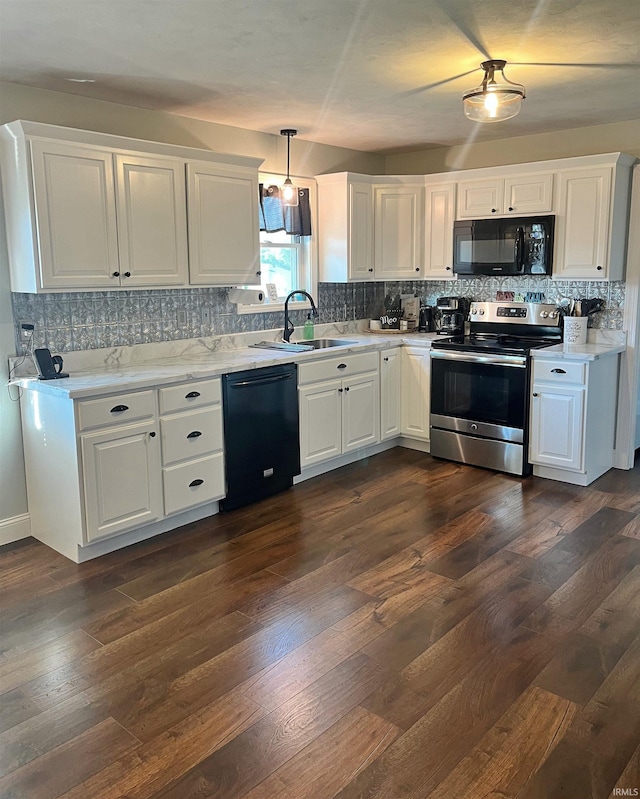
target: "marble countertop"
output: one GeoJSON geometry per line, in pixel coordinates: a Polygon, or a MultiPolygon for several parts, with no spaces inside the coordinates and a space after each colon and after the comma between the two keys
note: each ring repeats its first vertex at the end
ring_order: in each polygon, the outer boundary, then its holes
{"type": "Polygon", "coordinates": [[[223,374],[293,362],[299,363],[365,351],[376,351],[404,344],[429,347],[438,334],[431,333],[383,334],[351,333],[347,332],[343,335],[332,334],[330,338],[343,338],[350,343],[344,346],[300,353],[241,346],[216,350],[198,349],[188,349],[178,355],[161,355],[146,362],[93,366],[83,369],[75,369],[65,360],[64,370],[71,373],[70,377],[57,380],[41,381],[34,377],[20,377],[11,382],[23,388],[72,399],[81,399],[95,396],[142,389],[219,376],[223,374]]]}
{"type": "Polygon", "coordinates": [[[589,361],[596,360],[600,358],[619,354],[624,352],[627,347],[623,344],[587,343],[582,345],[575,345],[569,348],[563,344],[559,344],[532,351],[532,356],[537,359],[564,359],[578,361],[589,361]]]}

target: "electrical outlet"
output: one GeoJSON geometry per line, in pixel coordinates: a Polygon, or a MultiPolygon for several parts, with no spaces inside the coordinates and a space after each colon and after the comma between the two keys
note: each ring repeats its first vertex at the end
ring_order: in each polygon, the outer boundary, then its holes
{"type": "Polygon", "coordinates": [[[27,320],[19,320],[18,324],[20,332],[20,340],[23,342],[28,342],[32,339],[34,332],[34,326],[27,320]],[[30,329],[25,329],[25,325],[31,325],[30,329]]]}
{"type": "Polygon", "coordinates": [[[177,310],[177,326],[181,328],[186,327],[187,323],[187,317],[186,310],[177,310]]]}
{"type": "Polygon", "coordinates": [[[209,306],[203,306],[201,309],[201,323],[204,325],[210,325],[212,321],[212,308],[209,306]]]}

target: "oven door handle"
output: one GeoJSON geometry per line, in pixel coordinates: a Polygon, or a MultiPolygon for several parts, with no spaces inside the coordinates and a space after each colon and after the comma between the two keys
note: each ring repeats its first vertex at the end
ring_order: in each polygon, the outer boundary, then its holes
{"type": "Polygon", "coordinates": [[[437,359],[473,363],[505,366],[519,368],[526,368],[527,360],[526,356],[508,355],[493,354],[485,353],[481,354],[477,353],[442,350],[431,349],[431,357],[437,359]]]}

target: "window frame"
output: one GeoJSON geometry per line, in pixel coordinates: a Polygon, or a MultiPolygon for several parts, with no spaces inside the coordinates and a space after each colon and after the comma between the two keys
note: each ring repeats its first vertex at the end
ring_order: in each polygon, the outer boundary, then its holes
{"type": "MultiPolygon", "coordinates": [[[[303,256],[303,263],[298,265],[298,274],[304,274],[304,285],[295,287],[306,291],[317,300],[318,276],[317,235],[317,184],[313,178],[307,178],[292,175],[291,179],[296,186],[309,189],[309,195],[311,215],[312,233],[311,237],[300,237],[300,251],[303,256]]],[[[284,312],[284,302],[272,303],[266,302],[262,304],[238,304],[236,308],[238,314],[284,312]]],[[[259,181],[265,185],[275,184],[280,185],[284,182],[286,175],[274,173],[260,173],[259,181]]],[[[289,302],[289,310],[303,310],[311,307],[307,298],[303,300],[293,300],[289,302]]],[[[253,289],[262,288],[261,284],[241,287],[253,289]]]]}

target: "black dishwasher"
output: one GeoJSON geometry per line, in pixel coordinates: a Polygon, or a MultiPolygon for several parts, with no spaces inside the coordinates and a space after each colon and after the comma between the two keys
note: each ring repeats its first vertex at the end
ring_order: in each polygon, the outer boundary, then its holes
{"type": "Polygon", "coordinates": [[[296,363],[250,370],[223,375],[223,400],[227,496],[220,503],[222,510],[232,510],[264,498],[292,486],[294,476],[300,473],[299,424],[296,363]]]}

